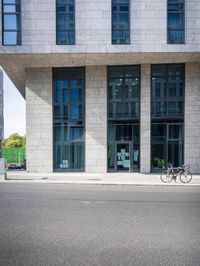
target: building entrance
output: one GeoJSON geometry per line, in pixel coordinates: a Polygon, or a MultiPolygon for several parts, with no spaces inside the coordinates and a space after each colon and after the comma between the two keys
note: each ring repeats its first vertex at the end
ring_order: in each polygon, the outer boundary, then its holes
{"type": "Polygon", "coordinates": [[[126,143],[117,143],[116,146],[116,169],[119,171],[130,171],[130,143],[128,142],[126,143]]]}
{"type": "Polygon", "coordinates": [[[110,66],[108,69],[108,115],[107,113],[108,121],[108,171],[120,171],[131,172],[133,171],[138,172],[140,163],[140,66],[110,66]]]}
{"type": "Polygon", "coordinates": [[[113,124],[108,126],[108,169],[111,171],[119,171],[134,172],[132,171],[138,172],[139,170],[140,157],[139,156],[139,125],[137,124],[113,124]]]}

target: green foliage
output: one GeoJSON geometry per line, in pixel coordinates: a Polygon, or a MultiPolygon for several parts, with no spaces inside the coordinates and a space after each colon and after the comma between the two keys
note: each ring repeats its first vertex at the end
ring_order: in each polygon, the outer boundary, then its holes
{"type": "Polygon", "coordinates": [[[13,134],[3,141],[3,147],[6,148],[15,148],[26,147],[26,138],[25,136],[21,136],[16,133],[14,134],[13,134]]]}

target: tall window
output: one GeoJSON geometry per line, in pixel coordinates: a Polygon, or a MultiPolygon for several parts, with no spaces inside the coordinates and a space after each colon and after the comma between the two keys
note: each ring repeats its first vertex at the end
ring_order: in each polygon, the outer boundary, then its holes
{"type": "Polygon", "coordinates": [[[167,24],[167,30],[168,34],[167,38],[168,40],[168,44],[183,44],[185,41],[185,0],[168,0],[168,5],[167,24]]]}
{"type": "Polygon", "coordinates": [[[152,68],[152,117],[181,117],[183,116],[184,92],[184,67],[181,65],[153,65],[152,68]]]}
{"type": "Polygon", "coordinates": [[[140,132],[139,128],[140,118],[140,66],[115,66],[108,68],[108,171],[138,171],[139,167],[140,149],[139,150],[140,142],[140,132]]]}
{"type": "Polygon", "coordinates": [[[129,7],[129,0],[112,0],[112,44],[129,44],[130,42],[130,30],[129,7]]]}
{"type": "Polygon", "coordinates": [[[21,1],[19,0],[3,0],[2,3],[2,17],[3,25],[2,30],[3,28],[2,35],[3,45],[21,45],[21,1]]]}
{"type": "Polygon", "coordinates": [[[157,170],[166,168],[170,162],[174,167],[179,166],[183,164],[184,136],[184,69],[184,65],[180,64],[171,64],[169,65],[152,65],[152,97],[151,101],[152,105],[151,112],[151,143],[152,147],[151,151],[152,161],[152,170],[157,170]]]}
{"type": "Polygon", "coordinates": [[[75,44],[75,1],[73,0],[57,0],[56,3],[56,43],[59,45],[71,45],[75,44]]]}
{"type": "Polygon", "coordinates": [[[54,102],[53,116],[54,128],[54,169],[63,171],[70,170],[75,170],[84,171],[84,156],[85,144],[84,137],[85,133],[84,120],[84,108],[85,110],[84,101],[84,93],[85,73],[84,68],[74,68],[68,69],[54,69],[54,92],[53,96],[54,102]]]}

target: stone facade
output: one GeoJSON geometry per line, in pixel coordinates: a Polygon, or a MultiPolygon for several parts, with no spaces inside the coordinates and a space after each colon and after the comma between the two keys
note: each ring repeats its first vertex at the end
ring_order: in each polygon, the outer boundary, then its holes
{"type": "Polygon", "coordinates": [[[185,92],[185,163],[190,165],[192,173],[200,173],[200,64],[192,63],[190,64],[186,64],[186,69],[185,92]]]}
{"type": "Polygon", "coordinates": [[[53,150],[52,127],[52,69],[48,68],[46,69],[27,69],[26,94],[26,122],[27,128],[26,132],[27,136],[27,172],[52,172],[53,168],[53,150]]]}
{"type": "MultiPolygon", "coordinates": [[[[199,118],[200,104],[200,69],[199,65],[200,59],[200,1],[194,0],[185,1],[185,44],[177,44],[171,45],[167,44],[167,7],[166,0],[130,0],[130,45],[111,45],[111,0],[75,0],[76,28],[76,45],[56,45],[56,9],[55,0],[21,0],[22,18],[22,46],[0,46],[0,64],[6,71],[27,101],[27,170],[31,172],[53,172],[52,99],[52,67],[76,67],[84,66],[86,70],[86,108],[85,125],[86,129],[85,138],[85,164],[87,172],[107,172],[107,65],[132,65],[137,64],[141,65],[141,109],[140,132],[140,171],[148,173],[151,169],[151,89],[150,72],[151,64],[186,63],[185,110],[185,163],[191,164],[191,171],[200,173],[200,122],[199,118]]],[[[2,21],[0,12],[0,22],[2,21]]]]}
{"type": "Polygon", "coordinates": [[[0,140],[1,142],[4,138],[4,115],[3,111],[4,105],[4,100],[3,85],[3,72],[0,68],[0,140]]]}
{"type": "Polygon", "coordinates": [[[154,52],[173,52],[200,51],[200,15],[200,1],[194,0],[186,1],[186,45],[168,45],[166,40],[167,38],[167,27],[166,23],[167,7],[166,0],[130,0],[130,20],[131,44],[120,46],[111,44],[111,0],[76,0],[75,6],[76,14],[76,45],[69,46],[65,45],[60,46],[56,45],[56,9],[55,0],[21,0],[22,12],[22,46],[12,47],[0,47],[0,53],[65,53],[102,53],[154,52]]]}
{"type": "Polygon", "coordinates": [[[151,116],[151,97],[150,99],[151,92],[150,94],[151,90],[150,79],[151,81],[150,72],[150,65],[142,65],[141,68],[141,103],[140,124],[140,171],[143,173],[149,173],[151,168],[151,116]]]}
{"type": "Polygon", "coordinates": [[[107,66],[92,66],[86,68],[86,130],[86,153],[86,172],[107,172],[107,73],[107,66]]]}

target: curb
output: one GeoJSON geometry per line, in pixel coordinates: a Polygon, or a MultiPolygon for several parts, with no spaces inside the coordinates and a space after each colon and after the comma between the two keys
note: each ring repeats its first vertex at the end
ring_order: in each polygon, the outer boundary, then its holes
{"type": "Polygon", "coordinates": [[[82,185],[100,185],[104,186],[106,185],[110,185],[115,186],[113,185],[126,186],[154,186],[181,187],[200,187],[200,184],[191,184],[193,183],[188,184],[184,184],[164,183],[132,183],[104,182],[91,182],[83,181],[83,182],[71,180],[33,180],[35,179],[29,180],[13,180],[6,179],[8,180],[0,180],[0,184],[43,184],[57,184],[82,185]]]}

